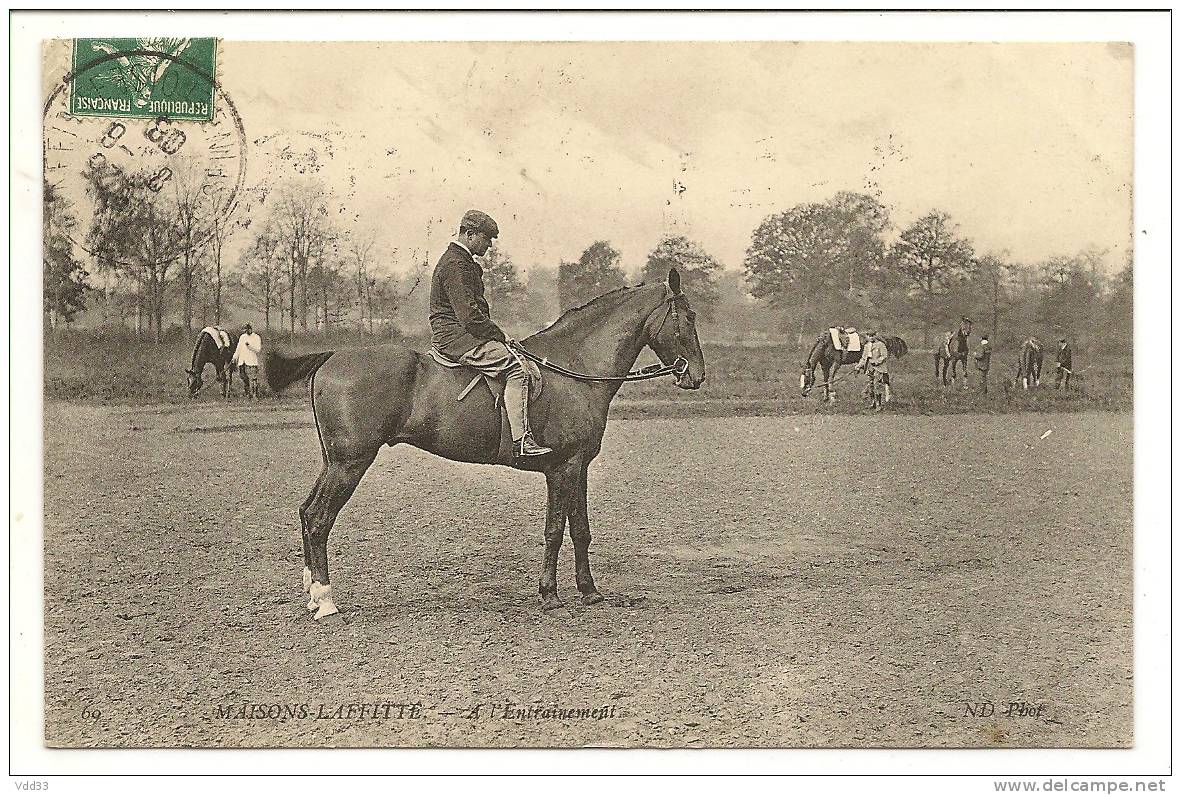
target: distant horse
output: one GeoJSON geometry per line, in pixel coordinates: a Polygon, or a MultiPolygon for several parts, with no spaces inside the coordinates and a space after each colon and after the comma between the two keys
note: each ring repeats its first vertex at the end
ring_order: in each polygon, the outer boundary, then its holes
{"type": "MultiPolygon", "coordinates": [[[[815,382],[815,370],[819,365],[825,380],[821,385],[824,389],[824,402],[834,402],[837,396],[833,387],[838,369],[842,365],[856,365],[860,359],[863,351],[839,351],[833,344],[830,334],[826,333],[818,338],[812,347],[802,367],[800,382],[801,394],[806,397],[817,386],[815,382]]],[[[899,358],[907,354],[908,346],[901,337],[882,337],[890,357],[899,358]]]]}
{"type": "MultiPolygon", "coordinates": [[[[667,281],[617,289],[565,313],[548,328],[523,341],[520,347],[548,367],[578,367],[584,373],[546,372],[542,391],[529,406],[531,431],[553,454],[523,459],[505,458],[503,415],[489,389],[475,389],[459,400],[475,371],[441,366],[429,356],[396,343],[343,352],[330,351],[291,358],[272,353],[267,358],[266,377],[272,391],[307,378],[324,466],[300,511],[305,558],[304,585],[317,619],[337,612],[329,583],[327,539],[335,520],[383,445],[409,444],[451,460],[489,464],[500,463],[545,474],[547,486],[546,549],[538,588],[544,610],[559,607],[556,577],[557,560],[567,520],[574,549],[576,584],[585,605],[603,601],[591,574],[588,551],[591,539],[587,502],[587,468],[600,451],[611,401],[643,348],[651,348],[683,389],[697,389],[705,379],[705,365],[687,297],[681,292],[679,272],[672,268],[667,281]]],[[[675,430],[663,445],[666,451],[676,450],[681,443],[675,430]]],[[[668,460],[666,477],[677,482],[676,461],[668,460]]],[[[666,503],[675,504],[678,494],[668,493],[666,503]]]]}
{"type": "Polygon", "coordinates": [[[187,369],[190,398],[196,398],[203,385],[202,377],[205,366],[210,363],[216,368],[216,380],[221,384],[222,398],[228,398],[230,383],[232,379],[232,369],[229,365],[240,335],[227,334],[229,346],[223,349],[210,333],[211,329],[219,333],[225,333],[220,327],[208,327],[200,332],[197,338],[192,358],[191,366],[187,369]]]}
{"type": "Polygon", "coordinates": [[[1043,361],[1043,348],[1038,338],[1030,337],[1024,341],[1020,353],[1017,376],[1015,383],[1027,390],[1032,386],[1039,387],[1043,361]]]}
{"type": "Polygon", "coordinates": [[[971,321],[965,318],[957,330],[947,333],[943,344],[934,350],[935,377],[937,381],[941,379],[944,386],[949,384],[947,371],[950,364],[951,370],[951,384],[957,379],[957,365],[962,363],[962,374],[966,384],[968,369],[968,361],[969,349],[968,339],[971,335],[972,325],[971,321]]]}

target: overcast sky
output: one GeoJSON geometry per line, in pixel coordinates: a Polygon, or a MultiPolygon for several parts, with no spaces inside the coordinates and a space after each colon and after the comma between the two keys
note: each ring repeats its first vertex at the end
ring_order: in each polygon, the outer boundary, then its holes
{"type": "Polygon", "coordinates": [[[243,118],[251,148],[247,182],[271,181],[304,167],[314,148],[320,177],[347,207],[340,220],[378,228],[381,248],[436,255],[465,209],[484,208],[501,224],[500,246],[523,268],[576,258],[595,239],[607,239],[623,252],[625,266],[636,269],[663,234],[676,230],[695,239],[730,268],[739,268],[753,229],[766,215],[845,190],[877,191],[900,228],[934,207],[948,211],[980,251],[1008,249],[1018,260],[1033,261],[1090,246],[1112,249],[1111,266],[1121,266],[1131,227],[1132,48],[1113,44],[616,43],[430,44],[254,43],[226,41],[219,52],[219,79],[243,118]]]}

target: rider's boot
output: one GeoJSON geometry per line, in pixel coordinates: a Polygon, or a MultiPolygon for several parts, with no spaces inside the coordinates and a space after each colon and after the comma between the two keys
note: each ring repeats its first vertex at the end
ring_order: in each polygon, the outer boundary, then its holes
{"type": "Polygon", "coordinates": [[[533,439],[531,432],[527,431],[521,439],[515,440],[513,444],[515,456],[520,457],[538,456],[547,454],[553,452],[552,448],[541,445],[533,439]]]}

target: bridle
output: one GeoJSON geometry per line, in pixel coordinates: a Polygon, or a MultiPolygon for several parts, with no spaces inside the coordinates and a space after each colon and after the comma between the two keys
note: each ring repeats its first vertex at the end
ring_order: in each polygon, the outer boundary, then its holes
{"type": "MultiPolygon", "coordinates": [[[[591,382],[629,382],[647,380],[668,375],[682,376],[688,371],[689,361],[678,355],[672,364],[651,365],[632,371],[623,376],[609,375],[594,375],[576,372],[551,362],[545,357],[541,357],[528,351],[515,341],[508,343],[510,347],[525,358],[549,370],[576,380],[591,382]]],[[[680,350],[683,339],[680,328],[677,300],[684,294],[675,293],[664,300],[668,307],[654,333],[649,334],[649,340],[655,340],[670,316],[674,323],[674,338],[680,350]]]]}

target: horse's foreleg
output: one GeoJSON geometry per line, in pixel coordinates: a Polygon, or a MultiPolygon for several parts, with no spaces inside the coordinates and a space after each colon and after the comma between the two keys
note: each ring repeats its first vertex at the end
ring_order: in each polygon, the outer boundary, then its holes
{"type": "Polygon", "coordinates": [[[575,554],[576,583],[584,605],[600,603],[604,599],[595,586],[589,563],[589,545],[592,539],[589,524],[589,516],[587,504],[587,470],[585,465],[581,471],[573,508],[569,518],[570,532],[575,554]]]}
{"type": "Polygon", "coordinates": [[[837,398],[834,381],[839,368],[839,364],[834,364],[830,369],[825,367],[824,372],[826,382],[825,389],[825,400],[829,403],[836,402],[837,398]]]}
{"type": "Polygon", "coordinates": [[[328,570],[327,543],[329,534],[339,512],[351,497],[364,474],[376,456],[375,451],[362,458],[327,463],[300,512],[309,572],[305,576],[310,596],[309,609],[316,609],[316,620],[339,612],[333,599],[328,570]]]}
{"type": "Polygon", "coordinates": [[[573,498],[576,493],[577,470],[571,472],[568,464],[554,471],[546,472],[547,488],[547,510],[545,530],[545,553],[539,583],[539,592],[544,610],[548,610],[563,606],[558,596],[556,576],[558,556],[563,539],[567,518],[571,512],[573,498]]]}

